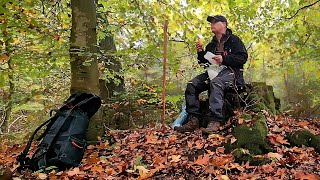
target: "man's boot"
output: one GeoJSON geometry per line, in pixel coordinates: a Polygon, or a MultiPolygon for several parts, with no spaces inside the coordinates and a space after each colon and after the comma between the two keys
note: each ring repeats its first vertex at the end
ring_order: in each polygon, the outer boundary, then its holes
{"type": "Polygon", "coordinates": [[[187,132],[191,132],[197,129],[198,127],[199,129],[199,119],[197,117],[193,116],[192,116],[187,123],[180,127],[175,127],[174,130],[176,130],[178,132],[182,133],[187,132]]]}
{"type": "Polygon", "coordinates": [[[205,133],[209,134],[214,133],[218,131],[219,131],[219,129],[221,125],[221,123],[217,121],[210,121],[208,125],[207,124],[207,128],[203,128],[202,131],[204,133],[205,133]]]}

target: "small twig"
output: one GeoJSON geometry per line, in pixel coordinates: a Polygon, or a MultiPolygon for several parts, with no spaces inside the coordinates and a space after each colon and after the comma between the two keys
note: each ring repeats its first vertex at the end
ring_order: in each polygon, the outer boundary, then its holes
{"type": "Polygon", "coordinates": [[[311,111],[308,115],[307,117],[309,117],[319,109],[320,109],[320,105],[316,108],[314,109],[316,110],[311,111]]]}
{"type": "Polygon", "coordinates": [[[3,134],[2,129],[2,127],[5,121],[6,111],[6,110],[4,107],[2,118],[1,116],[0,130],[0,134],[3,134]]]}
{"type": "Polygon", "coordinates": [[[312,6],[319,2],[320,2],[320,0],[317,1],[313,3],[302,7],[298,9],[294,15],[288,18],[284,18],[284,19],[289,20],[295,17],[299,12],[301,10],[312,6]]]}
{"type": "Polygon", "coordinates": [[[12,125],[13,127],[14,123],[23,118],[27,116],[22,115],[20,116],[13,121],[9,126],[7,130],[8,133],[10,133],[10,129],[12,125]]]}

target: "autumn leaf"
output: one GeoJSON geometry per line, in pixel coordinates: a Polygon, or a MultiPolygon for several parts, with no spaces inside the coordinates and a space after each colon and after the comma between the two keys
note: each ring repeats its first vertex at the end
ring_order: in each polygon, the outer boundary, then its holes
{"type": "Polygon", "coordinates": [[[290,144],[286,141],[288,140],[285,140],[283,136],[280,136],[278,135],[273,134],[269,136],[269,140],[271,143],[276,145],[280,143],[281,144],[290,144]]]}
{"type": "Polygon", "coordinates": [[[59,41],[60,37],[60,35],[59,34],[55,34],[54,37],[55,40],[59,41]]]}
{"type": "Polygon", "coordinates": [[[278,160],[281,160],[282,159],[282,155],[278,153],[269,153],[268,152],[267,157],[272,159],[275,158],[278,160]]]}
{"type": "Polygon", "coordinates": [[[295,179],[306,180],[320,180],[320,176],[315,174],[309,174],[301,171],[297,171],[295,174],[295,179]]]}
{"type": "Polygon", "coordinates": [[[105,169],[100,166],[93,166],[91,169],[91,171],[99,172],[103,172],[104,170],[105,169]]]}
{"type": "Polygon", "coordinates": [[[309,125],[310,123],[306,121],[301,121],[303,122],[298,122],[297,125],[303,127],[309,125]]]}
{"type": "Polygon", "coordinates": [[[264,165],[262,166],[262,170],[266,173],[273,173],[275,170],[272,166],[268,164],[269,165],[264,165]]]}
{"type": "Polygon", "coordinates": [[[150,171],[143,166],[136,166],[135,169],[137,169],[139,172],[140,176],[148,173],[150,171]]]}
{"type": "Polygon", "coordinates": [[[212,165],[220,167],[221,166],[223,166],[233,161],[233,156],[227,155],[225,156],[220,156],[212,158],[212,160],[210,162],[212,165]]]}
{"type": "Polygon", "coordinates": [[[149,172],[149,169],[147,173],[140,174],[140,178],[139,176],[138,180],[142,180],[147,179],[153,176],[154,173],[157,172],[157,169],[154,169],[150,170],[149,172]]]}
{"type": "Polygon", "coordinates": [[[211,134],[207,137],[210,138],[220,138],[220,135],[218,134],[211,134]]]}
{"type": "Polygon", "coordinates": [[[117,173],[113,168],[109,168],[105,170],[106,174],[111,175],[117,174],[117,173]]]}
{"type": "Polygon", "coordinates": [[[278,143],[283,144],[290,144],[286,141],[288,140],[283,139],[285,138],[281,136],[276,136],[276,139],[275,139],[278,143]]]}
{"type": "Polygon", "coordinates": [[[165,169],[167,167],[161,163],[160,162],[157,166],[153,166],[156,167],[157,170],[161,169],[165,169]]]}
{"type": "Polygon", "coordinates": [[[130,144],[129,142],[129,146],[131,150],[135,149],[139,144],[135,142],[131,142],[130,144]]]}
{"type": "Polygon", "coordinates": [[[232,137],[231,140],[231,144],[235,143],[237,140],[235,137],[232,137]]]}
{"type": "Polygon", "coordinates": [[[1,54],[3,55],[0,55],[0,62],[7,62],[9,60],[9,56],[5,54],[1,54]]]}
{"type": "Polygon", "coordinates": [[[198,158],[194,163],[198,165],[204,165],[208,164],[210,158],[209,155],[205,154],[203,156],[199,155],[201,156],[198,156],[198,158]]]}
{"type": "Polygon", "coordinates": [[[157,141],[158,137],[153,134],[149,134],[151,135],[147,135],[146,138],[147,139],[146,143],[150,143],[153,144],[159,142],[157,141]]]}
{"type": "Polygon", "coordinates": [[[83,171],[79,171],[81,170],[77,167],[71,170],[66,172],[68,176],[72,177],[72,176],[80,174],[85,174],[85,172],[83,171]]]}
{"type": "Polygon", "coordinates": [[[170,162],[179,162],[180,160],[181,155],[173,155],[169,157],[172,159],[170,162]]]}
{"type": "Polygon", "coordinates": [[[98,163],[100,160],[101,159],[96,157],[98,157],[98,152],[94,152],[92,155],[92,157],[86,159],[86,163],[89,165],[98,163]]]}
{"type": "Polygon", "coordinates": [[[170,136],[169,139],[169,143],[172,144],[176,143],[177,138],[174,134],[173,136],[170,136]]]}
{"type": "Polygon", "coordinates": [[[220,176],[221,180],[229,180],[229,177],[226,175],[222,175],[220,176]]]}
{"type": "Polygon", "coordinates": [[[246,169],[245,168],[241,166],[237,163],[230,163],[229,167],[231,168],[229,169],[237,169],[242,172],[246,169]]]}
{"type": "Polygon", "coordinates": [[[225,152],[225,148],[223,147],[218,147],[216,150],[217,153],[224,153],[225,152]]]}
{"type": "Polygon", "coordinates": [[[46,179],[47,179],[47,174],[43,173],[39,173],[38,172],[37,177],[42,180],[43,178],[43,180],[46,179]]]}
{"type": "Polygon", "coordinates": [[[196,144],[196,149],[202,149],[204,145],[202,142],[197,141],[196,144]]]}
{"type": "Polygon", "coordinates": [[[116,103],[113,103],[112,105],[112,109],[116,110],[120,108],[120,104],[116,103]]]}

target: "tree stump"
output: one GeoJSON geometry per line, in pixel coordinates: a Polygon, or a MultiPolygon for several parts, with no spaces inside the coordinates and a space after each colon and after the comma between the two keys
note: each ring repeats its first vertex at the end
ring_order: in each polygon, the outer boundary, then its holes
{"type": "MultiPolygon", "coordinates": [[[[261,112],[267,112],[273,115],[279,113],[280,109],[280,100],[274,96],[273,87],[269,86],[264,83],[258,82],[260,83],[253,83],[246,85],[245,90],[240,92],[231,91],[225,93],[225,100],[223,109],[223,113],[226,121],[231,117],[234,116],[234,111],[238,109],[242,109],[244,111],[253,112],[252,115],[244,113],[239,118],[244,120],[240,125],[239,122],[232,122],[235,126],[233,133],[236,139],[236,142],[231,142],[224,144],[226,151],[235,155],[236,161],[241,162],[245,162],[249,160],[251,165],[259,165],[264,164],[270,162],[270,159],[266,158],[255,158],[254,156],[268,153],[272,150],[268,144],[267,138],[268,130],[267,121],[265,115],[261,112]]],[[[202,103],[203,107],[203,113],[209,112],[207,100],[206,103],[202,103]]],[[[203,122],[202,125],[205,125],[209,122],[203,122]]]]}
{"type": "Polygon", "coordinates": [[[320,152],[320,137],[319,135],[317,136],[311,133],[311,132],[307,130],[303,130],[301,131],[295,131],[288,134],[287,137],[291,145],[295,146],[299,146],[300,147],[304,145],[305,146],[311,147],[315,148],[315,149],[319,154],[320,152]]]}

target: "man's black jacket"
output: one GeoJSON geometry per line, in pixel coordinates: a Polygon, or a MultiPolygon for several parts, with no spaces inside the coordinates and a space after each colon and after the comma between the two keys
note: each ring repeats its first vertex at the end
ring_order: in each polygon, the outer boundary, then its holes
{"type": "Polygon", "coordinates": [[[248,58],[248,54],[246,49],[243,43],[239,37],[233,34],[231,30],[227,28],[226,34],[221,38],[221,42],[219,43],[215,36],[213,38],[211,42],[206,46],[205,51],[198,52],[198,62],[201,63],[209,63],[204,57],[204,56],[208,50],[209,51],[217,55],[222,55],[223,59],[222,65],[224,65],[230,68],[234,71],[237,82],[237,86],[243,86],[244,84],[243,73],[243,66],[246,62],[248,58]],[[220,51],[221,47],[223,47],[223,51],[220,51]],[[224,44],[224,46],[220,45],[224,44]]]}

